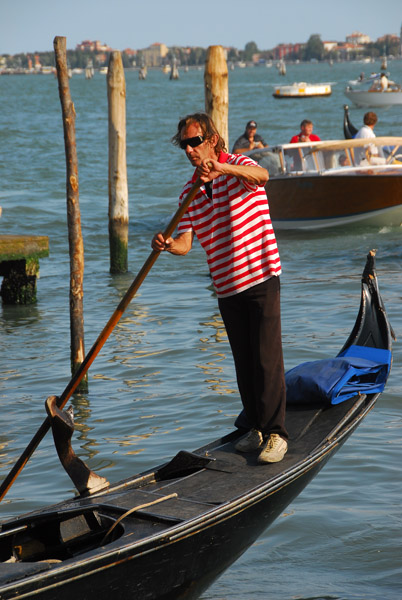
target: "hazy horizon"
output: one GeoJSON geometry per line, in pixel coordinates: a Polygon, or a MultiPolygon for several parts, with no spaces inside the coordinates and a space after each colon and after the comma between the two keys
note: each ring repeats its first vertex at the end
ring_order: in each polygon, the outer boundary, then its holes
{"type": "Polygon", "coordinates": [[[322,41],[342,41],[355,30],[369,36],[373,41],[386,34],[400,34],[402,18],[402,5],[400,0],[388,0],[386,10],[382,10],[377,1],[365,0],[331,2],[327,0],[311,0],[306,4],[293,0],[279,4],[270,0],[256,0],[251,4],[238,0],[234,0],[229,4],[218,3],[212,0],[206,0],[201,4],[192,4],[184,0],[156,0],[147,3],[137,0],[115,0],[111,2],[104,0],[72,0],[65,6],[50,0],[3,0],[1,4],[0,39],[0,54],[12,54],[53,51],[53,40],[55,36],[66,36],[68,49],[73,49],[84,40],[98,40],[117,50],[145,48],[158,42],[171,46],[195,46],[206,47],[216,44],[243,49],[248,42],[254,41],[261,50],[271,49],[280,43],[306,42],[311,34],[320,34],[322,41]]]}

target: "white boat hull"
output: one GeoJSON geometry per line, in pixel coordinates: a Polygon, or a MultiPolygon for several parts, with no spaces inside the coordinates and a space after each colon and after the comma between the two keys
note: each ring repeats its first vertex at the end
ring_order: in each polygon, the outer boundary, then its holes
{"type": "Polygon", "coordinates": [[[402,90],[390,91],[373,91],[351,90],[345,90],[345,96],[354,103],[357,107],[389,107],[395,105],[402,105],[402,90]]]}
{"type": "Polygon", "coordinates": [[[307,230],[319,230],[326,228],[353,225],[358,225],[382,227],[402,226],[402,205],[395,207],[372,211],[368,213],[362,213],[355,215],[349,215],[323,218],[319,217],[312,219],[304,218],[288,219],[278,219],[272,218],[275,230],[296,230],[300,231],[307,230]]]}

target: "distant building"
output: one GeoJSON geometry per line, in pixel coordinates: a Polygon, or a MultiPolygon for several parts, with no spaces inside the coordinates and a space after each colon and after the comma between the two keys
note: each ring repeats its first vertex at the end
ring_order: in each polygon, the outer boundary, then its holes
{"type": "Polygon", "coordinates": [[[323,41],[323,44],[325,52],[330,52],[338,49],[338,42],[334,41],[323,41]]]}
{"type": "Polygon", "coordinates": [[[400,39],[396,34],[387,34],[377,39],[377,42],[380,43],[399,43],[400,39]]]}
{"type": "Polygon", "coordinates": [[[346,43],[349,44],[357,46],[367,44],[371,42],[371,40],[369,36],[360,32],[356,31],[351,34],[347,36],[346,37],[346,43]]]}
{"type": "Polygon", "coordinates": [[[144,66],[151,67],[155,67],[162,66],[163,60],[168,54],[168,49],[166,45],[161,43],[155,43],[147,48],[141,50],[144,66]]]}
{"type": "Polygon", "coordinates": [[[78,44],[77,43],[76,50],[84,51],[97,52],[108,52],[112,51],[112,48],[107,45],[102,43],[99,41],[97,41],[85,40],[78,44]]]}
{"type": "Polygon", "coordinates": [[[345,43],[343,44],[339,44],[337,50],[339,54],[344,60],[348,60],[352,56],[356,56],[356,54],[364,53],[366,49],[364,45],[360,45],[352,43],[345,43]]]}
{"type": "Polygon", "coordinates": [[[274,60],[280,60],[298,53],[302,50],[305,44],[299,43],[294,44],[288,43],[290,44],[280,44],[273,49],[274,60]]]}
{"type": "Polygon", "coordinates": [[[42,67],[42,63],[41,65],[39,54],[35,54],[34,57],[34,68],[36,71],[40,71],[42,67]]]}
{"type": "Polygon", "coordinates": [[[136,56],[138,51],[130,48],[127,48],[123,50],[123,53],[127,55],[127,56],[134,57],[136,56]]]}

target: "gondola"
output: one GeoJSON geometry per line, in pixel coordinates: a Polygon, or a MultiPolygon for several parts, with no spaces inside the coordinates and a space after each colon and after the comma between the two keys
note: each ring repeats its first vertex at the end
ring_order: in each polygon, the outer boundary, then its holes
{"type": "MultiPolygon", "coordinates": [[[[257,453],[239,454],[233,446],[246,431],[245,419],[239,415],[236,429],[227,435],[191,452],[182,450],[169,461],[155,468],[112,485],[99,478],[91,491],[72,477],[81,493],[76,497],[2,523],[0,537],[0,599],[70,600],[75,597],[91,600],[162,599],[197,599],[205,589],[249,547],[300,493],[338,450],[372,409],[385,385],[391,366],[392,332],[379,291],[375,269],[375,251],[370,251],[362,276],[360,310],[350,335],[337,357],[298,366],[287,373],[289,450],[282,462],[266,465],[257,465],[257,453]],[[353,377],[339,376],[342,381],[324,392],[311,375],[319,371],[326,381],[337,363],[348,363],[354,371],[353,377]],[[308,373],[309,383],[301,384],[303,372],[308,373]]],[[[52,425],[55,442],[64,435],[60,428],[68,429],[68,414],[54,414],[54,403],[47,402],[48,413],[55,421],[52,425]]],[[[69,460],[73,451],[69,445],[69,460]]]]}
{"type": "Polygon", "coordinates": [[[349,111],[349,107],[348,105],[344,105],[344,116],[343,127],[344,135],[345,139],[353,139],[357,133],[358,131],[353,125],[350,120],[349,111]]]}

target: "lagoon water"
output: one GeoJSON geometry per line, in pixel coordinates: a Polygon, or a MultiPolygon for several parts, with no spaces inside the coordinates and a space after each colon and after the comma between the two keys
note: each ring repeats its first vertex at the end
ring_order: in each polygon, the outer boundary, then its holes
{"type": "MultiPolygon", "coordinates": [[[[191,450],[231,430],[240,408],[231,355],[202,252],[197,244],[186,258],[161,255],[89,371],[89,394],[72,398],[76,422],[73,447],[92,469],[113,481],[162,463],[181,449],[191,450]]],[[[203,600],[395,600],[401,597],[402,395],[401,350],[399,340],[394,344],[394,363],[389,382],[375,408],[334,458],[263,536],[202,596],[203,600]]],[[[0,76],[0,233],[48,235],[51,255],[42,261],[36,306],[0,306],[0,477],[5,477],[45,417],[44,401],[50,394],[61,394],[70,379],[69,301],[69,263],[66,220],[64,143],[57,81],[51,76],[0,76]]],[[[138,72],[127,71],[127,160],[130,202],[129,274],[109,275],[107,149],[107,102],[105,77],[97,73],[91,81],[78,74],[69,81],[75,107],[81,211],[85,253],[85,332],[88,351],[149,254],[152,233],[162,228],[176,209],[178,194],[191,169],[183,153],[169,143],[179,117],[204,107],[203,70],[189,70],[175,82],[159,71],[150,71],[146,81],[138,81],[138,72]]],[[[300,362],[332,356],[340,350],[354,323],[360,300],[360,278],[368,249],[377,248],[377,267],[381,292],[396,335],[402,335],[402,229],[355,227],[314,233],[277,233],[283,266],[282,285],[283,346],[287,370],[300,362]]],[[[303,118],[313,119],[316,133],[323,139],[342,138],[343,86],[361,73],[379,70],[379,64],[339,63],[289,66],[285,78],[265,66],[229,71],[229,134],[231,144],[249,119],[255,119],[268,144],[287,142],[303,118]],[[274,83],[334,81],[332,97],[283,101],[272,98],[274,83]]],[[[72,496],[73,486],[59,464],[50,434],[42,442],[0,506],[0,517],[5,518],[72,496]]],[[[378,111],[377,135],[402,135],[402,106],[378,111]]],[[[389,63],[392,78],[402,82],[402,60],[389,63]]],[[[365,110],[351,107],[352,123],[360,127],[365,110]]]]}

